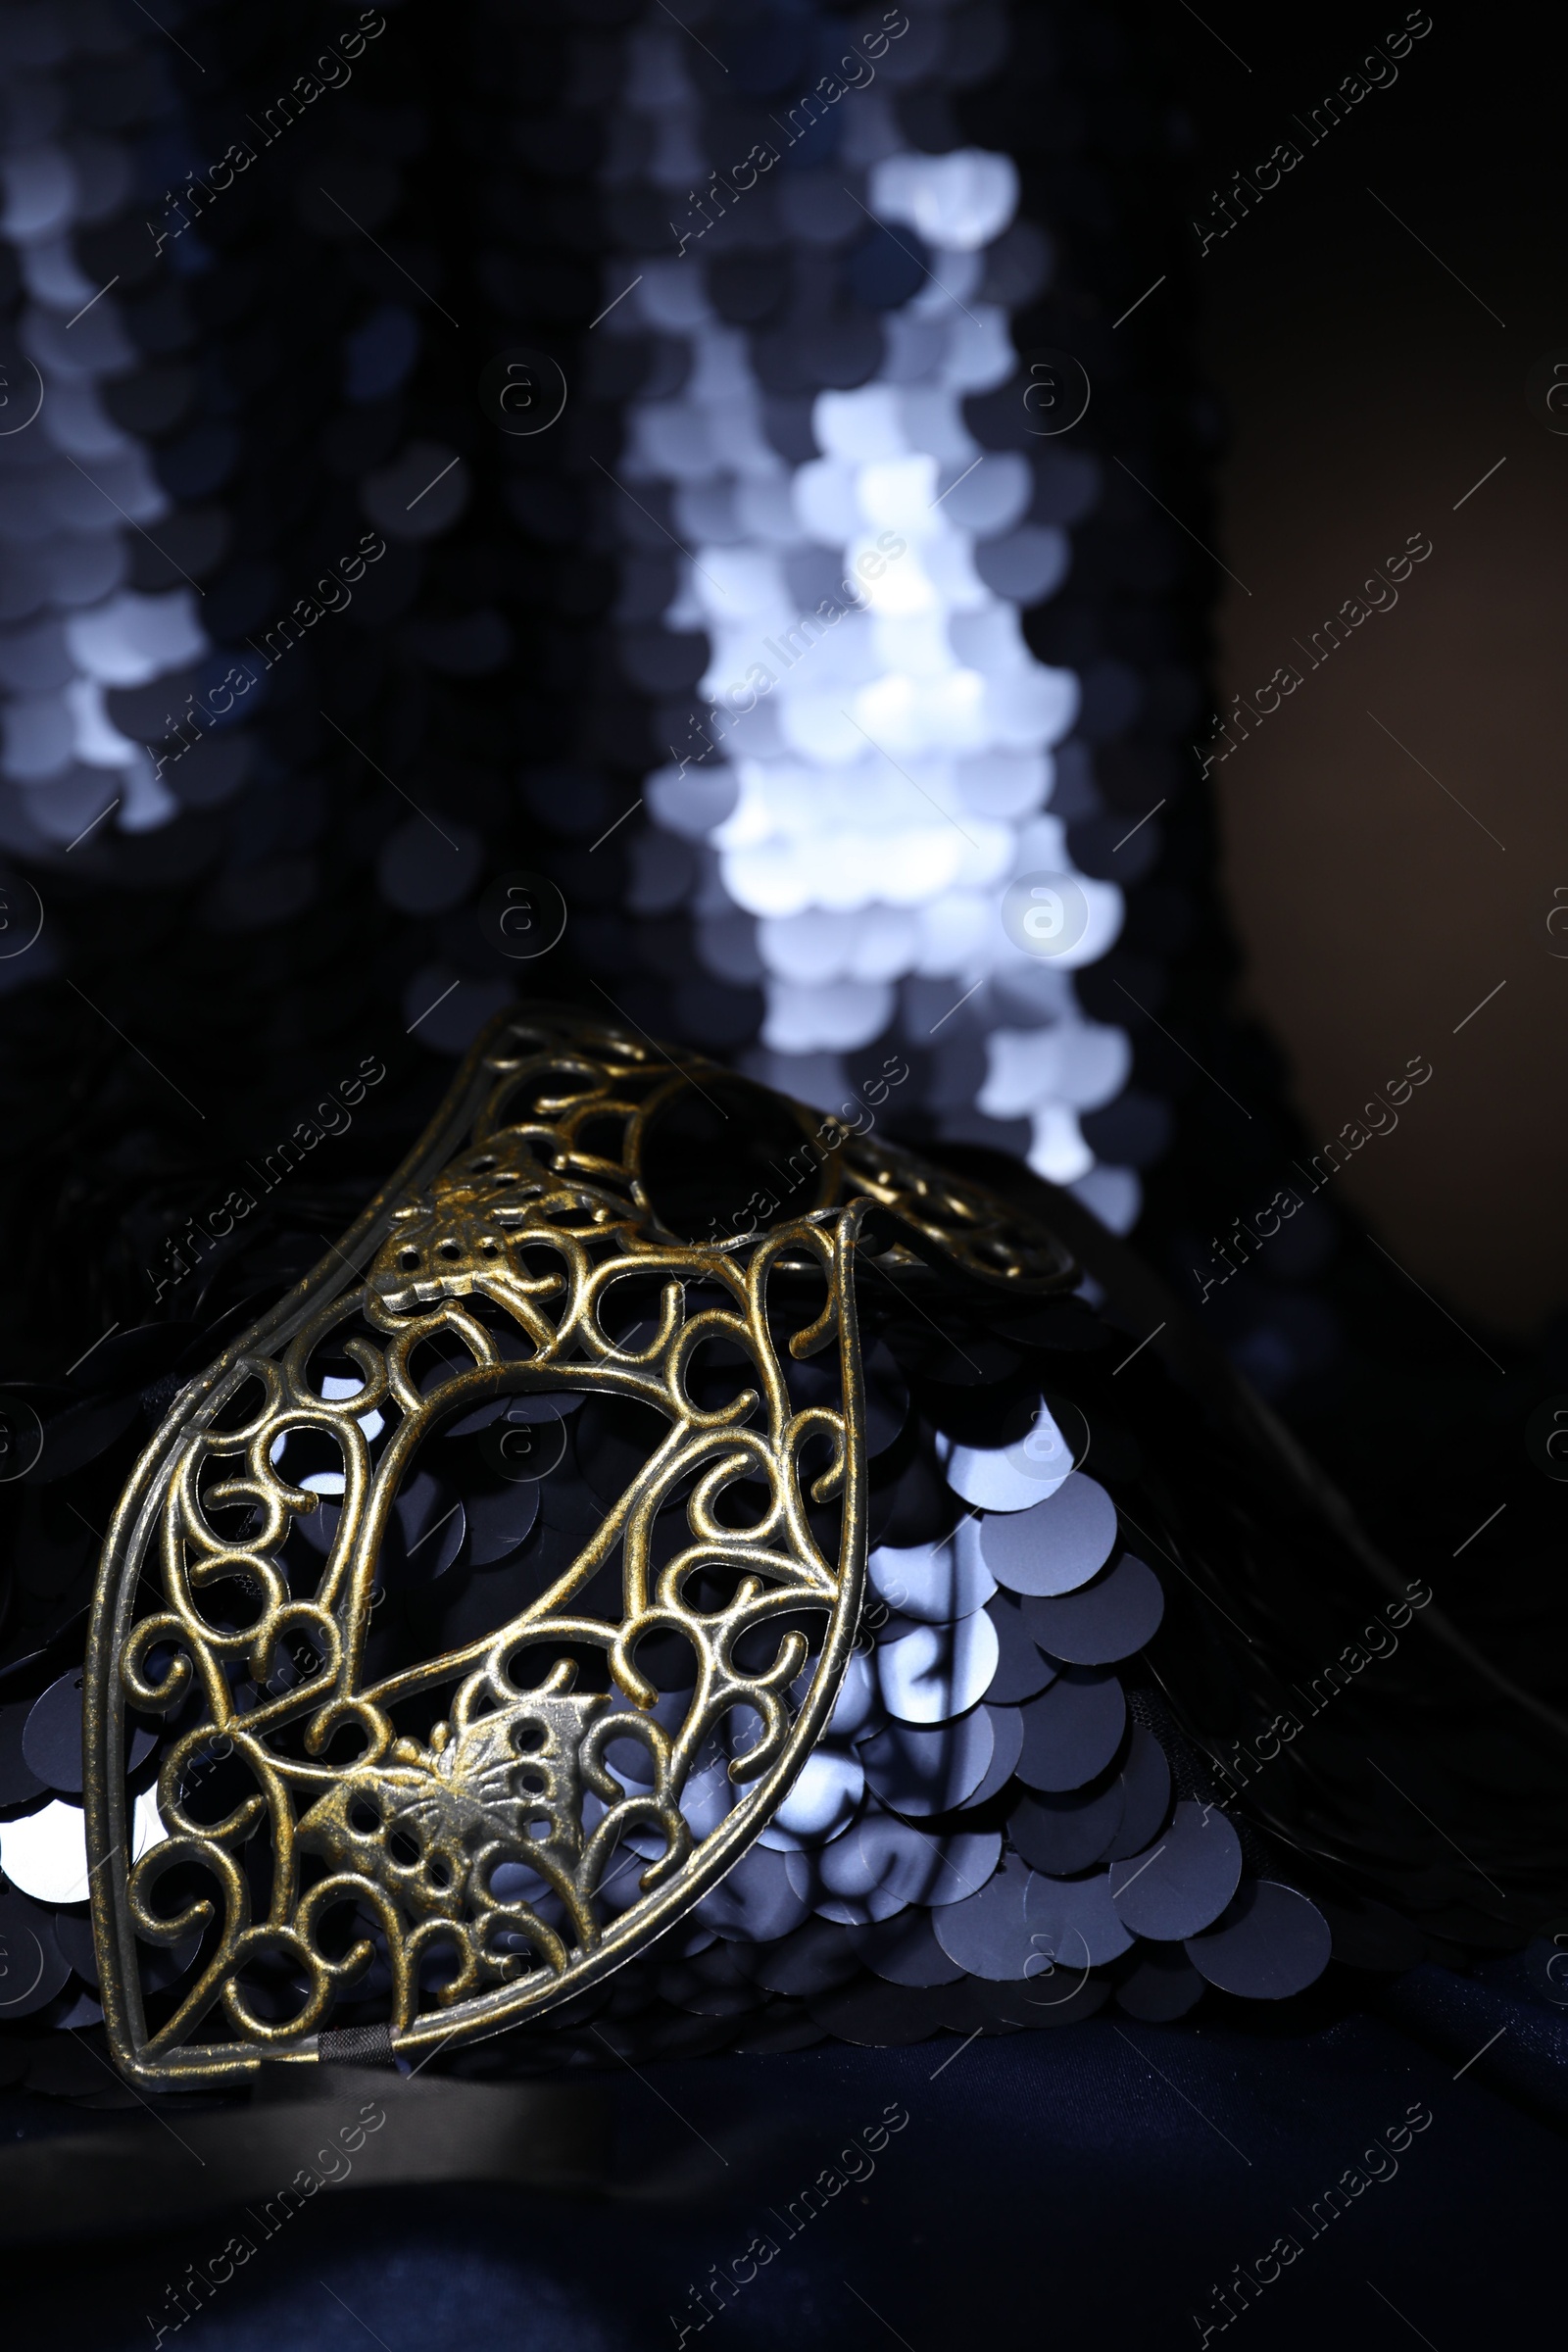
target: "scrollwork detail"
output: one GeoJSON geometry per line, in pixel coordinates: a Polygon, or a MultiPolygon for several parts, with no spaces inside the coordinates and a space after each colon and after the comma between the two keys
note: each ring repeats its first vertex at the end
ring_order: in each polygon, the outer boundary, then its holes
{"type": "Polygon", "coordinates": [[[1029,1292],[1061,1288],[1067,1256],[1048,1237],[1017,1235],[1004,1206],[878,1143],[839,1152],[826,1204],[750,1238],[692,1246],[663,1227],[641,1173],[650,1121],[698,1075],[613,1027],[542,1012],[505,1018],[475,1050],[430,1138],[330,1260],[178,1399],[116,1515],[96,1609],[88,1728],[89,1820],[111,2037],[121,2065],[154,2082],[241,2076],[266,2052],[302,2055],[378,1955],[386,1964],[386,2014],[400,2043],[498,2030],[616,1967],[698,1899],[771,1818],[826,1718],[858,1626],[865,1548],[864,1469],[854,1267],[866,1219],[890,1220],[910,1250],[1029,1292]],[[393,1508],[427,1441],[458,1416],[504,1397],[564,1388],[657,1408],[664,1434],[567,1565],[499,1631],[377,1678],[366,1670],[369,1620],[393,1508]],[[130,1869],[115,1846],[114,1742],[127,1706],[170,1720],[157,1795],[167,1837],[130,1869]],[[168,1944],[202,1930],[194,1977],[152,2030],[122,1961],[127,1935],[168,1944]],[[694,1662],[682,1719],[670,1727],[639,1652],[674,1636],[694,1662]],[[756,1734],[729,1761],[718,1826],[692,1818],[688,1790],[743,1719],[756,1734]],[[840,1403],[795,1405],[786,1368],[836,1348],[840,1403]],[[209,1821],[193,1812],[186,1782],[222,1742],[231,1779],[209,1821]],[[152,1905],[159,1881],[189,1863],[212,1886],[166,1919],[152,1905]],[[292,1534],[329,1499],[337,1514],[305,1570],[292,1534]],[[693,1386],[707,1348],[736,1373],[719,1400],[693,1386]],[[596,1577],[618,1560],[619,1614],[587,1605],[596,1577]],[[629,1901],[605,1895],[620,1848],[638,1859],[629,1901]],[[660,1515],[683,1514],[685,1541],[654,1554],[660,1515]],[[602,1660],[599,1689],[582,1686],[583,1658],[602,1660]],[[326,1926],[347,1904],[359,1907],[348,1934],[326,1926]],[[771,1302],[781,1280],[792,1304],[781,1324],[771,1302]]]}

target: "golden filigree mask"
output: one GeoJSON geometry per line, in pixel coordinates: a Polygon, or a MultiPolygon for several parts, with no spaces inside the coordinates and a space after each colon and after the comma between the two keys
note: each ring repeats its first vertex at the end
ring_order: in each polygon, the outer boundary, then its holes
{"type": "Polygon", "coordinates": [[[119,2065],[144,2082],[223,2082],[270,2058],[315,2061],[337,2001],[378,1970],[392,2047],[406,2052],[498,2032],[589,1986],[665,1931],[721,1879],[773,1816],[828,1720],[856,1636],[865,1565],[865,1449],[855,1278],[858,1260],[895,1284],[935,1261],[953,1276],[1038,1293],[1071,1286],[1067,1252],[983,1193],[788,1106],[809,1148],[801,1211],[738,1235],[691,1242],[663,1221],[646,1180],[662,1115],[698,1097],[722,1119],[727,1075],[695,1056],[678,1065],[636,1036],[547,1010],[503,1017],[476,1046],[428,1135],[328,1259],[178,1396],[124,1494],[107,1539],[90,1641],[85,1740],[87,1827],[105,2019],[119,2065]],[[429,1445],[513,1398],[548,1415],[585,1395],[652,1407],[662,1434],[567,1558],[497,1628],[388,1667],[371,1637],[389,1530],[429,1445]],[[156,1800],[166,1836],[135,1859],[124,1769],[129,1710],[167,1727],[156,1800]],[[200,1935],[195,1977],[148,2014],[136,1944],[186,1945],[200,1935]],[[679,1648],[690,1677],[662,1690],[646,1661],[679,1648]],[[723,1803],[689,1801],[717,1759],[723,1803]]]}

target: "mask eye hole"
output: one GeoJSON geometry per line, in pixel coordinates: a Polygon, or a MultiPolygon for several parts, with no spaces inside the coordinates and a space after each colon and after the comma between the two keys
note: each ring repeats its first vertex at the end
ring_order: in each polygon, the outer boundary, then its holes
{"type": "Polygon", "coordinates": [[[819,1206],[827,1152],[779,1098],[742,1078],[705,1078],[702,1092],[689,1084],[671,1093],[651,1116],[641,1147],[641,1175],[653,1211],[667,1230],[692,1243],[727,1238],[739,1213],[742,1227],[755,1231],[801,1216],[819,1206]]]}

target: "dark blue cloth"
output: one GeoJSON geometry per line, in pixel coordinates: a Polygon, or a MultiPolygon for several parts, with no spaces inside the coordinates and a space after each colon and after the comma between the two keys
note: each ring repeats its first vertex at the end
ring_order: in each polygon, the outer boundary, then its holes
{"type": "MultiPolygon", "coordinates": [[[[1517,2344],[1560,2309],[1560,2251],[1568,2178],[1568,2025],[1507,1971],[1488,1982],[1421,1969],[1339,2021],[1308,2032],[1219,2023],[1151,2029],[1106,2015],[1058,2032],[873,2052],[833,2045],[789,2056],[673,2063],[614,2076],[622,2194],[593,2202],[488,2189],[322,2194],[169,2342],[187,2352],[340,2352],[378,2342],[390,2351],[639,2352],[687,2345],[879,2347],[934,2352],[953,2344],[1172,2347],[1237,2341],[1280,2352],[1517,2344]],[[1412,2113],[1431,2116],[1396,2156],[1387,2150],[1412,2113]],[[871,2154],[888,2110],[908,2120],[871,2154]],[[778,2249],[760,2268],[746,2249],[760,2236],[778,2249]],[[1283,2267],[1268,2251],[1281,2238],[1299,2248],[1283,2267]],[[850,2185],[805,2195],[825,2172],[850,2185]]],[[[42,2250],[10,2263],[9,2342],[106,2352],[150,2345],[167,2285],[219,2250],[227,2231],[212,2220],[154,2243],[42,2250]]]]}

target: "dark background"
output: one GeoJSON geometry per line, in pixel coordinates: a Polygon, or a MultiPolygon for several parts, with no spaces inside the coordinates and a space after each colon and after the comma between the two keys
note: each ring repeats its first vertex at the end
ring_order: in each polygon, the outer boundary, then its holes
{"type": "Polygon", "coordinates": [[[1367,41],[1404,22],[1402,10],[1202,11],[1213,34],[1172,10],[1210,188],[1294,134],[1304,160],[1199,264],[1202,354],[1229,415],[1215,516],[1218,553],[1252,592],[1220,582],[1219,698],[1252,690],[1413,531],[1434,542],[1394,612],[1374,616],[1271,724],[1216,770],[1229,902],[1248,956],[1245,992],[1291,1056],[1294,1096],[1315,1139],[1337,1130],[1383,1075],[1424,1052],[1437,1073],[1402,1133],[1357,1157],[1345,1189],[1405,1265],[1462,1314],[1523,1335],[1564,1302],[1568,1243],[1558,1208],[1564,1171],[1564,973],[1545,923],[1568,866],[1560,759],[1568,449],[1526,407],[1530,367],[1568,341],[1560,134],[1553,108],[1564,66],[1561,23],[1549,15],[1439,8],[1387,89],[1375,90],[1315,148],[1292,122],[1355,67],[1367,41]],[[1455,1038],[1454,1024],[1502,980],[1505,991],[1455,1038]]]}

